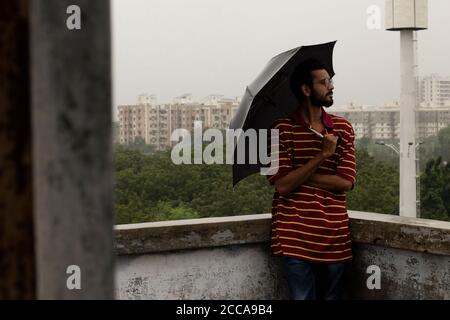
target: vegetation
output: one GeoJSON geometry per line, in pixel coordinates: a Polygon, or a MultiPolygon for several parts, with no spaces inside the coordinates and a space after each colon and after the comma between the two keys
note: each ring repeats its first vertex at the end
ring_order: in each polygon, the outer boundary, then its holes
{"type": "Polygon", "coordinates": [[[215,216],[226,216],[270,212],[272,189],[262,176],[255,175],[243,181],[233,188],[232,183],[231,165],[208,165],[204,164],[182,165],[174,165],[170,158],[170,150],[164,151],[157,151],[150,155],[145,155],[136,150],[131,150],[124,146],[116,145],[114,150],[116,174],[114,188],[115,196],[116,224],[177,219],[186,218],[184,219],[215,216]]]}
{"type": "Polygon", "coordinates": [[[376,161],[373,156],[370,156],[368,150],[364,147],[356,147],[357,168],[357,181],[354,189],[347,196],[347,205],[350,210],[373,212],[391,214],[398,214],[399,210],[399,174],[398,167],[381,161],[376,161]]]}
{"type": "MultiPolygon", "coordinates": [[[[264,176],[256,174],[240,182],[236,187],[232,187],[231,165],[209,165],[205,164],[179,165],[173,164],[170,158],[171,150],[160,151],[138,140],[129,146],[114,145],[115,179],[115,201],[116,223],[120,224],[179,219],[187,219],[216,216],[226,216],[265,213],[270,213],[273,188],[267,182],[264,176]]],[[[399,197],[399,180],[398,157],[394,152],[385,146],[376,145],[371,141],[362,138],[357,145],[357,166],[358,170],[357,183],[354,190],[348,194],[348,206],[350,210],[364,211],[398,215],[399,197]]],[[[421,196],[421,217],[450,221],[450,149],[450,127],[440,131],[438,136],[427,139],[420,147],[423,169],[420,176],[421,196]]]]}
{"type": "Polygon", "coordinates": [[[435,160],[431,160],[427,162],[425,171],[421,176],[421,217],[433,219],[450,221],[450,167],[449,163],[443,163],[441,156],[435,160]]]}

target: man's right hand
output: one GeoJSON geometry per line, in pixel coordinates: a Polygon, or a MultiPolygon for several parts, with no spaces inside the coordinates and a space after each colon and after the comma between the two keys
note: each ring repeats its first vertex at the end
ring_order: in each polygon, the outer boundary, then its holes
{"type": "Polygon", "coordinates": [[[338,139],[339,137],[332,134],[326,134],[323,139],[323,148],[321,153],[325,158],[329,158],[330,157],[335,153],[338,139]]]}
{"type": "Polygon", "coordinates": [[[335,152],[337,144],[338,137],[331,134],[326,134],[323,139],[323,147],[319,154],[315,157],[311,159],[303,166],[297,168],[293,170],[286,175],[275,181],[275,185],[276,189],[281,195],[285,196],[294,190],[299,186],[305,183],[310,178],[326,159],[332,156],[335,152]]]}

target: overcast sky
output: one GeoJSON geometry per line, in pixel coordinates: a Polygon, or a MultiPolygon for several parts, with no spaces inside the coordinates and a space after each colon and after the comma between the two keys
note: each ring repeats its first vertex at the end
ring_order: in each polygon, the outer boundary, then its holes
{"type": "MultiPolygon", "coordinates": [[[[335,106],[354,102],[360,104],[381,104],[399,99],[399,32],[384,31],[384,0],[171,0],[112,0],[114,96],[114,105],[135,103],[140,93],[156,94],[159,102],[170,102],[173,97],[190,92],[197,100],[209,94],[222,94],[228,97],[242,96],[246,87],[258,74],[271,57],[279,53],[298,46],[338,40],[334,53],[335,81],[335,106]],[[381,9],[382,24],[380,30],[369,30],[366,24],[369,15],[366,11],[370,5],[378,5],[381,9]]],[[[434,73],[450,76],[450,0],[429,0],[429,30],[419,32],[419,75],[434,73]]]]}

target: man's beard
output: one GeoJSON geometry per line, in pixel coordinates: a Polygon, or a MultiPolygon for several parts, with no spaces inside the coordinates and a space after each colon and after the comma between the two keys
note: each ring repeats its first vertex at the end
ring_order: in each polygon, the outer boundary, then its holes
{"type": "Polygon", "coordinates": [[[334,102],[332,98],[330,100],[326,100],[319,97],[315,91],[313,91],[311,97],[310,95],[311,104],[316,105],[314,106],[323,107],[321,106],[328,108],[332,106],[334,102]]]}

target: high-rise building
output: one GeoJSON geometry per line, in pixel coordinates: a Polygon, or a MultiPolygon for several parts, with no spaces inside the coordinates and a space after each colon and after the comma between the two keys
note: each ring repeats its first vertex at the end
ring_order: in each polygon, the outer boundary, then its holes
{"type": "Polygon", "coordinates": [[[145,124],[146,117],[147,105],[141,104],[135,105],[124,105],[118,106],[119,130],[119,140],[121,144],[126,144],[130,143],[134,141],[136,137],[142,137],[145,141],[146,135],[146,122],[145,124]]]}
{"type": "Polygon", "coordinates": [[[431,75],[420,79],[419,84],[420,100],[420,105],[425,107],[436,106],[450,106],[450,77],[442,77],[436,74],[431,75]]]}
{"type": "MultiPolygon", "coordinates": [[[[179,96],[178,103],[166,104],[156,104],[156,96],[140,95],[137,105],[125,105],[119,106],[119,132],[118,143],[127,144],[133,142],[137,137],[141,137],[146,143],[154,145],[158,149],[164,149],[176,143],[170,140],[172,132],[176,129],[186,129],[190,131],[194,129],[194,121],[201,121],[204,129],[210,128],[227,129],[238,108],[240,100],[224,98],[220,95],[211,95],[205,98],[202,103],[194,102],[191,95],[179,96]]],[[[331,113],[345,117],[352,123],[357,139],[364,137],[377,140],[399,139],[400,121],[400,107],[398,101],[384,106],[359,106],[351,104],[343,107],[332,108],[331,113]]],[[[450,106],[425,106],[421,105],[416,116],[416,133],[418,138],[422,139],[436,134],[442,129],[450,125],[450,106]]]]}
{"type": "Polygon", "coordinates": [[[174,98],[173,100],[173,104],[190,104],[194,103],[192,95],[193,94],[187,93],[180,96],[174,98]]]}
{"type": "MultiPolygon", "coordinates": [[[[377,140],[399,139],[400,121],[400,107],[398,103],[393,103],[388,105],[378,107],[370,106],[359,106],[351,105],[334,109],[330,112],[335,115],[342,116],[347,119],[352,123],[355,133],[357,139],[364,137],[377,140]]],[[[443,106],[439,107],[422,107],[417,111],[416,118],[416,134],[419,139],[423,139],[430,136],[435,135],[442,129],[450,125],[450,107],[443,106]]]]}
{"type": "Polygon", "coordinates": [[[138,104],[143,105],[151,105],[156,106],[157,104],[157,99],[156,95],[142,94],[138,96],[138,104]]]}
{"type": "Polygon", "coordinates": [[[137,137],[141,137],[146,143],[154,145],[159,150],[170,146],[175,143],[170,141],[172,132],[176,129],[186,129],[190,131],[194,129],[194,121],[202,121],[202,125],[203,129],[212,128],[225,129],[229,127],[230,122],[237,110],[240,101],[239,98],[233,99],[224,98],[220,95],[211,95],[204,99],[202,103],[194,102],[191,95],[187,94],[175,98],[173,104],[156,104],[156,96],[141,95],[138,99],[138,104],[134,105],[124,105],[118,106],[119,114],[119,143],[126,144],[133,142],[137,137]]]}

